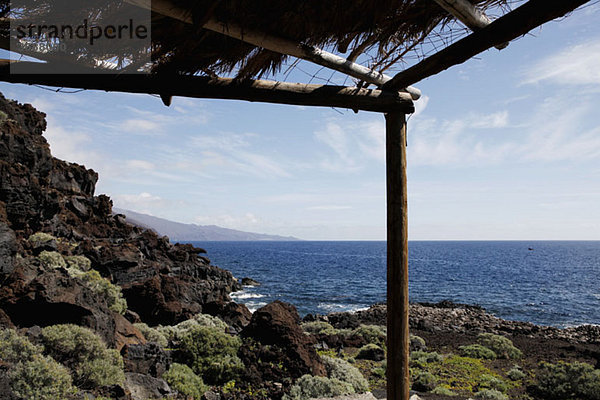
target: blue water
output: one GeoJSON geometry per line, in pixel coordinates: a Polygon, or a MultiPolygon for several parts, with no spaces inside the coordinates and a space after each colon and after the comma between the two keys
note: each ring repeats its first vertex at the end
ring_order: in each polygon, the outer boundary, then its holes
{"type": "MultiPolygon", "coordinates": [[[[509,241],[445,242],[409,242],[410,300],[416,302],[435,302],[446,299],[467,304],[479,304],[495,315],[505,319],[518,320],[562,327],[587,323],[600,324],[600,242],[509,241]]],[[[233,297],[253,310],[271,301],[278,299],[294,304],[301,314],[357,310],[385,300],[386,290],[386,242],[322,242],[300,241],[296,242],[191,242],[206,249],[213,264],[229,270],[238,278],[251,277],[262,283],[261,287],[247,288],[233,297]]]]}

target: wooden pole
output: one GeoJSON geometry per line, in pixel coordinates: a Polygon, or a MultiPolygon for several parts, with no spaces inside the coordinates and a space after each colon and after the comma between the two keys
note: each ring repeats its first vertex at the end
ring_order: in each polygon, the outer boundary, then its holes
{"type": "Polygon", "coordinates": [[[386,153],[387,175],[387,341],[387,400],[408,400],[410,384],[409,373],[409,324],[408,313],[409,309],[408,296],[408,233],[406,157],[406,127],[405,114],[398,112],[386,113],[386,153]]]}

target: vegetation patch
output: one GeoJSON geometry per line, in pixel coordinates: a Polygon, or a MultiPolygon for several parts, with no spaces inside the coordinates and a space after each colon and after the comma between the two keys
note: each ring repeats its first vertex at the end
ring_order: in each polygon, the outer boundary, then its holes
{"type": "Polygon", "coordinates": [[[68,370],[50,357],[39,355],[34,355],[30,360],[17,363],[8,373],[9,384],[13,393],[20,399],[29,400],[63,400],[76,393],[76,389],[72,385],[72,379],[68,370]]]}
{"type": "Polygon", "coordinates": [[[355,393],[363,393],[369,390],[369,386],[367,381],[358,369],[347,361],[341,359],[328,357],[324,356],[322,359],[330,379],[336,379],[351,385],[355,393]]]}
{"type": "Polygon", "coordinates": [[[478,336],[478,340],[481,345],[486,347],[490,349],[495,353],[498,358],[511,359],[518,359],[522,357],[522,352],[517,348],[513,344],[509,339],[503,336],[489,333],[483,333],[478,336]]]}
{"type": "Polygon", "coordinates": [[[242,343],[239,337],[229,335],[219,329],[202,326],[198,326],[191,329],[185,333],[181,340],[179,350],[186,364],[190,365],[195,373],[203,377],[206,382],[213,385],[221,385],[229,381],[237,379],[244,366],[241,360],[238,358],[237,353],[242,343]]]}
{"type": "Polygon", "coordinates": [[[476,393],[475,396],[476,399],[489,400],[509,400],[507,396],[499,391],[491,389],[485,389],[476,393]]]}
{"type": "Polygon", "coordinates": [[[200,400],[202,396],[209,388],[204,383],[201,377],[195,374],[191,368],[186,365],[175,363],[173,363],[168,371],[163,374],[163,379],[174,389],[185,396],[189,399],[200,400]]]}
{"type": "Polygon", "coordinates": [[[355,393],[352,385],[334,378],[332,379],[318,376],[304,375],[291,387],[289,394],[283,396],[283,400],[307,400],[312,398],[327,397],[332,397],[355,393]]]}
{"type": "Polygon", "coordinates": [[[482,360],[454,355],[450,355],[439,361],[431,362],[419,367],[435,376],[438,384],[458,393],[467,394],[473,393],[489,384],[489,377],[493,377],[502,380],[502,377],[492,371],[484,365],[482,360]]]}
{"type": "Polygon", "coordinates": [[[386,330],[384,327],[375,325],[360,325],[359,327],[351,331],[351,336],[357,336],[361,337],[368,343],[372,343],[380,346],[385,348],[386,334],[386,330]]]}
{"type": "Polygon", "coordinates": [[[459,347],[460,353],[462,356],[481,359],[489,360],[493,360],[497,358],[496,353],[492,350],[480,344],[471,344],[473,345],[461,346],[459,347]]]}
{"type": "Polygon", "coordinates": [[[600,400],[600,370],[593,368],[590,364],[578,362],[568,363],[562,361],[555,364],[544,362],[539,364],[540,369],[536,375],[536,379],[530,389],[534,394],[547,400],[600,400]]]}
{"type": "Polygon", "coordinates": [[[330,324],[326,322],[322,321],[314,321],[310,322],[306,322],[301,325],[306,334],[320,335],[318,334],[333,335],[340,332],[330,324]]]}
{"type": "Polygon", "coordinates": [[[40,337],[46,353],[70,369],[72,371],[74,384],[84,389],[107,385],[120,384],[124,383],[123,361],[121,356],[115,349],[108,349],[100,337],[89,329],[70,324],[50,326],[42,329],[40,337]]]}

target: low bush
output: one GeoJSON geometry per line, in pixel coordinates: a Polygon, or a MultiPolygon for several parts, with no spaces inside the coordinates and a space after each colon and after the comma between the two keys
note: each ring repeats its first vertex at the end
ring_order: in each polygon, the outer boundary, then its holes
{"type": "Polygon", "coordinates": [[[289,394],[283,396],[283,400],[306,400],[314,398],[339,396],[354,393],[353,387],[349,384],[336,379],[332,379],[318,376],[304,375],[291,387],[289,394]]]}
{"type": "Polygon", "coordinates": [[[351,331],[351,335],[356,336],[362,337],[367,343],[372,343],[384,347],[386,338],[386,330],[384,327],[375,325],[361,325],[357,328],[351,331]]]}
{"type": "Polygon", "coordinates": [[[200,400],[202,396],[209,388],[204,383],[201,377],[195,374],[191,368],[186,365],[175,363],[173,363],[167,372],[163,373],[163,379],[169,384],[172,389],[176,390],[188,398],[195,400],[200,400]]]}
{"type": "Polygon", "coordinates": [[[410,350],[413,351],[417,351],[426,350],[427,346],[425,340],[419,336],[414,335],[410,335],[410,350]]]}
{"type": "Polygon", "coordinates": [[[323,356],[322,359],[330,379],[336,379],[351,385],[355,393],[363,393],[369,390],[369,386],[367,381],[358,369],[348,362],[341,359],[323,356]]]}
{"type": "Polygon", "coordinates": [[[507,377],[513,381],[523,380],[526,376],[526,375],[519,366],[514,366],[514,367],[510,369],[507,373],[507,377]]]}
{"type": "Polygon", "coordinates": [[[571,363],[561,362],[554,364],[542,362],[539,370],[536,375],[536,378],[530,390],[536,395],[547,400],[600,400],[600,370],[595,369],[590,365],[586,363],[575,362],[571,363]]]}
{"type": "Polygon", "coordinates": [[[19,335],[14,329],[0,329],[0,359],[9,363],[17,363],[23,361],[31,361],[35,355],[40,355],[43,347],[32,344],[25,336],[19,335]]]}
{"type": "Polygon", "coordinates": [[[500,392],[496,390],[490,389],[485,389],[476,393],[475,396],[476,399],[489,400],[510,400],[507,396],[500,392]]]}
{"type": "Polygon", "coordinates": [[[50,357],[39,355],[34,355],[30,360],[21,362],[17,364],[9,370],[8,375],[9,384],[12,391],[19,399],[28,400],[65,400],[75,393],[76,389],[72,385],[72,381],[68,370],[50,357]]]}
{"type": "Polygon", "coordinates": [[[97,270],[90,270],[81,274],[79,277],[82,281],[96,293],[105,298],[111,310],[120,314],[124,314],[127,309],[127,302],[123,297],[121,288],[118,286],[111,283],[100,275],[97,270]]]}
{"type": "Polygon", "coordinates": [[[480,344],[490,349],[495,353],[498,358],[513,359],[517,359],[522,357],[522,352],[517,348],[513,344],[508,338],[499,335],[488,333],[483,333],[478,336],[478,340],[480,344]]]}
{"type": "Polygon", "coordinates": [[[100,337],[88,329],[70,324],[50,326],[42,329],[40,339],[45,349],[45,352],[64,365],[71,369],[75,385],[82,388],[89,388],[107,385],[124,383],[123,361],[121,355],[115,350],[108,349],[100,337]]]}
{"type": "Polygon", "coordinates": [[[437,385],[437,378],[433,374],[424,371],[420,371],[414,375],[412,385],[412,389],[418,391],[424,392],[428,392],[434,389],[437,385]]]}
{"type": "Polygon", "coordinates": [[[83,256],[66,256],[64,258],[67,264],[68,270],[74,270],[72,271],[68,271],[72,274],[76,274],[75,270],[76,271],[86,272],[91,269],[91,261],[87,257],[83,256]]]}
{"type": "Polygon", "coordinates": [[[38,258],[42,264],[46,268],[66,268],[67,264],[62,255],[55,251],[49,251],[43,250],[38,256],[38,258]]]}
{"type": "Polygon", "coordinates": [[[134,323],[134,325],[143,335],[147,341],[156,343],[163,348],[165,348],[169,346],[168,337],[162,331],[156,328],[150,327],[145,323],[134,323]]]}
{"type": "Polygon", "coordinates": [[[57,239],[53,236],[47,233],[42,232],[38,232],[33,234],[27,239],[27,240],[35,246],[39,246],[40,245],[57,239]]]}
{"type": "Polygon", "coordinates": [[[435,352],[414,351],[410,353],[410,365],[414,367],[424,367],[427,363],[441,362],[443,358],[439,353],[435,352]]]}
{"type": "Polygon", "coordinates": [[[315,321],[311,322],[303,323],[302,327],[305,332],[309,334],[313,334],[318,335],[316,334],[334,335],[338,333],[338,332],[333,326],[326,322],[322,321],[315,321]]]}
{"type": "Polygon", "coordinates": [[[457,394],[453,392],[449,389],[445,387],[441,386],[437,386],[430,392],[433,394],[441,395],[446,396],[457,396],[457,394]]]}
{"type": "Polygon", "coordinates": [[[508,384],[504,381],[498,377],[488,374],[483,374],[480,378],[479,389],[491,389],[499,391],[504,393],[509,389],[508,384]]]}
{"type": "Polygon", "coordinates": [[[460,355],[467,357],[475,358],[479,359],[492,360],[496,359],[497,357],[496,353],[492,350],[480,344],[471,344],[473,345],[461,346],[459,347],[460,355]]]}
{"type": "Polygon", "coordinates": [[[191,366],[195,373],[203,377],[208,384],[220,385],[228,381],[236,379],[244,367],[242,361],[237,357],[237,353],[241,345],[241,338],[229,335],[219,329],[202,326],[196,326],[187,331],[180,340],[180,352],[186,363],[191,366]]]}

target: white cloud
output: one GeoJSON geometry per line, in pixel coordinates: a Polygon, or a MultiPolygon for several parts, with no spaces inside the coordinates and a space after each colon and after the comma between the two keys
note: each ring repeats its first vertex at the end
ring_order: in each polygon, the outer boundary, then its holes
{"type": "Polygon", "coordinates": [[[140,134],[140,135],[156,133],[162,129],[162,125],[156,121],[149,120],[143,119],[129,119],[122,122],[118,125],[118,129],[125,133],[132,134],[140,134]]]}
{"type": "Polygon", "coordinates": [[[155,169],[155,165],[152,163],[148,161],[142,160],[127,160],[125,164],[128,169],[149,171],[155,169]]]}
{"type": "Polygon", "coordinates": [[[563,85],[573,86],[584,85],[600,85],[600,41],[600,37],[562,50],[554,54],[543,59],[527,70],[524,75],[524,84],[532,84],[547,81],[563,85]]]}

